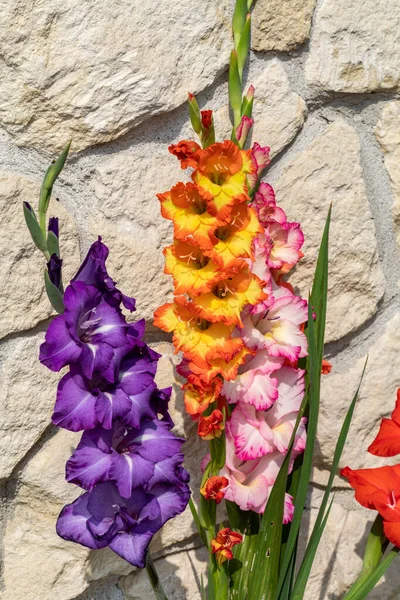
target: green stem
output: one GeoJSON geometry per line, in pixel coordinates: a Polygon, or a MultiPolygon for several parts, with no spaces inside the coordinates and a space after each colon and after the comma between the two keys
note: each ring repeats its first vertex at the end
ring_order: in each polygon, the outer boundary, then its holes
{"type": "Polygon", "coordinates": [[[168,599],[164,591],[157,573],[155,566],[151,557],[150,553],[148,551],[146,561],[146,569],[149,579],[151,585],[157,600],[168,600],[168,599]]]}

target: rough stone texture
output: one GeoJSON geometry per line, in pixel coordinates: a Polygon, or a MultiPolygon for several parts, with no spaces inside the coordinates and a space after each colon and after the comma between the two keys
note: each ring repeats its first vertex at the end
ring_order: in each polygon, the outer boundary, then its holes
{"type": "Polygon", "coordinates": [[[400,80],[400,40],[398,33],[400,22],[400,6],[397,0],[356,0],[350,3],[346,0],[324,0],[317,10],[310,46],[310,52],[306,67],[306,76],[310,85],[315,86],[320,90],[339,92],[358,93],[380,90],[390,90],[398,87],[400,80]]]}
{"type": "MultiPolygon", "coordinates": [[[[398,333],[400,325],[400,315],[396,314],[387,324],[381,335],[368,349],[368,363],[358,402],[341,462],[342,466],[348,465],[354,468],[365,468],[388,463],[388,459],[380,459],[367,453],[367,447],[373,440],[378,431],[381,418],[389,416],[394,408],[396,397],[396,389],[400,387],[400,372],[398,365],[400,350],[400,339],[398,333]]],[[[366,355],[356,360],[350,361],[339,371],[336,367],[334,372],[322,378],[321,407],[318,437],[317,460],[330,464],[338,435],[349,405],[358,386],[366,355]]]]}
{"type": "MultiPolygon", "coordinates": [[[[275,156],[293,140],[303,126],[307,113],[306,104],[302,98],[292,90],[284,67],[276,58],[268,62],[264,70],[251,80],[255,88],[255,97],[253,115],[255,121],[252,133],[252,140],[263,146],[269,146],[271,150],[271,157],[275,156]]],[[[231,127],[227,106],[217,111],[215,116],[216,128],[222,138],[229,139],[231,134],[231,127]]]]}
{"type": "Polygon", "coordinates": [[[394,198],[394,202],[392,208],[396,231],[397,241],[400,247],[400,102],[391,102],[384,105],[375,131],[376,136],[384,153],[384,161],[389,177],[394,198]]]}
{"type": "MultiPolygon", "coordinates": [[[[44,319],[48,318],[53,312],[44,289],[43,272],[45,261],[42,254],[34,245],[26,226],[21,203],[27,200],[35,209],[39,196],[40,184],[12,173],[0,172],[0,202],[2,222],[7,224],[0,237],[0,277],[3,283],[0,290],[0,337],[31,328],[44,319]]],[[[73,220],[60,203],[52,199],[48,216],[58,216],[60,220],[60,242],[64,258],[64,280],[67,281],[71,278],[79,263],[79,250],[76,227],[73,220]]]]}
{"type": "Polygon", "coordinates": [[[375,314],[378,303],[384,292],[384,279],[378,260],[374,226],[367,199],[360,159],[360,144],[355,130],[342,119],[332,124],[288,165],[275,187],[278,201],[293,221],[300,221],[305,237],[305,243],[302,249],[305,256],[290,279],[292,284],[297,285],[305,296],[311,287],[320,241],[329,206],[332,202],[332,220],[330,238],[329,296],[326,341],[336,340],[361,326],[375,314]]]}
{"type": "MultiPolygon", "coordinates": [[[[206,577],[207,556],[207,552],[204,547],[192,550],[184,551],[174,554],[162,559],[155,561],[155,565],[163,585],[166,594],[170,600],[201,600],[200,583],[201,576],[206,577]]],[[[121,586],[125,594],[125,600],[154,600],[154,593],[150,585],[147,575],[144,571],[137,571],[128,577],[122,582],[121,586]]]]}
{"type": "Polygon", "coordinates": [[[172,109],[186,100],[188,90],[196,92],[212,83],[216,75],[226,67],[230,43],[230,1],[226,0],[216,3],[212,0],[157,3],[156,11],[152,2],[113,0],[70,1],[61,5],[56,1],[33,3],[25,0],[17,3],[5,3],[2,12],[3,24],[0,42],[2,81],[0,88],[0,121],[18,144],[50,149],[59,148],[72,136],[74,151],[117,138],[149,116],[172,109]]]}
{"type": "Polygon", "coordinates": [[[35,443],[49,424],[53,405],[55,400],[56,388],[59,375],[48,370],[38,362],[39,345],[43,340],[43,334],[10,342],[0,349],[1,366],[0,375],[1,380],[0,395],[0,479],[8,477],[13,469],[35,443]]]}
{"type": "Polygon", "coordinates": [[[252,45],[253,49],[259,51],[287,51],[295,49],[306,41],[309,37],[312,17],[316,0],[257,0],[253,15],[253,30],[252,45]]]}
{"type": "Polygon", "coordinates": [[[155,194],[166,191],[185,176],[176,158],[169,154],[165,145],[145,144],[134,148],[133,154],[119,153],[111,158],[99,162],[94,174],[94,200],[88,222],[93,240],[101,233],[104,242],[110,247],[110,255],[107,263],[110,273],[127,294],[135,296],[140,317],[152,319],[154,310],[172,297],[172,287],[171,278],[163,273],[164,263],[163,248],[172,241],[172,223],[162,218],[160,212],[160,204],[155,194]]]}

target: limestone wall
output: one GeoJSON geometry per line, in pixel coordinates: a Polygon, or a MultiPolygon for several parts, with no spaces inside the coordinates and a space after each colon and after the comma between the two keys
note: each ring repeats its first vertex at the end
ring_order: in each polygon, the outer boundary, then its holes
{"type": "MultiPolygon", "coordinates": [[[[109,270],[126,293],[137,297],[139,314],[147,318],[147,340],[164,355],[158,377],[161,384],[171,385],[175,360],[169,338],[152,326],[152,310],[171,297],[171,280],[163,274],[162,248],[171,238],[171,225],[161,219],[155,193],[164,191],[183,176],[176,160],[166,151],[169,144],[191,135],[185,103],[187,91],[197,92],[200,106],[214,109],[219,140],[228,135],[227,94],[227,63],[230,47],[231,0],[85,0],[47,1],[5,0],[1,3],[0,54],[0,197],[1,206],[0,285],[0,451],[2,600],[151,600],[145,573],[135,571],[108,550],[92,552],[57,538],[54,523],[61,507],[77,495],[77,490],[64,482],[64,465],[80,435],[57,430],[49,423],[58,377],[37,363],[38,348],[51,315],[42,285],[41,254],[34,249],[24,225],[21,207],[23,199],[35,205],[44,169],[70,136],[74,150],[56,187],[51,211],[61,218],[61,241],[66,277],[71,276],[90,243],[100,234],[110,248],[109,270]]],[[[306,296],[315,264],[316,253],[329,203],[333,203],[326,357],[333,363],[332,373],[324,379],[314,482],[304,519],[304,540],[319,504],[338,432],[368,353],[368,370],[342,463],[356,468],[381,464],[365,452],[382,416],[391,412],[400,382],[400,96],[400,3],[393,0],[258,0],[254,13],[251,65],[247,78],[256,88],[254,140],[271,147],[274,159],[267,176],[290,220],[301,221],[306,237],[305,256],[292,279],[306,296]]],[[[357,506],[346,484],[338,478],[334,504],[306,597],[319,600],[339,598],[360,567],[362,549],[373,514],[357,506]]],[[[152,546],[158,567],[172,600],[199,600],[197,586],[205,559],[188,512],[167,525],[152,546]]],[[[191,436],[186,459],[196,489],[204,446],[195,438],[192,425],[184,418],[179,391],[173,401],[178,433],[191,436]]],[[[393,599],[400,588],[400,573],[397,562],[370,598],[393,599]]]]}

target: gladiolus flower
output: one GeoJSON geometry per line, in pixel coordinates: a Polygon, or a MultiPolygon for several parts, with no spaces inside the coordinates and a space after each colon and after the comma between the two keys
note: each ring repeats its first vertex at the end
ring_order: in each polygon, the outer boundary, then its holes
{"type": "Polygon", "coordinates": [[[382,419],[379,431],[375,439],[368,448],[368,452],[375,455],[383,457],[391,457],[400,454],[400,388],[397,391],[397,398],[395,408],[391,415],[391,419],[385,418],[382,419]]]}
{"type": "Polygon", "coordinates": [[[223,429],[224,429],[223,416],[222,412],[216,408],[209,416],[201,416],[198,426],[198,434],[202,439],[207,440],[215,439],[221,437],[223,429]]]}
{"type": "Polygon", "coordinates": [[[216,555],[216,559],[218,564],[222,564],[225,560],[231,560],[233,557],[232,547],[237,544],[242,542],[243,537],[240,533],[233,531],[229,528],[225,528],[220,530],[215,538],[211,540],[212,553],[216,555]]]}
{"type": "Polygon", "coordinates": [[[190,375],[188,383],[183,386],[184,394],[184,402],[186,411],[192,418],[194,420],[198,419],[211,403],[215,402],[221,390],[223,382],[220,377],[214,377],[211,381],[207,383],[203,381],[194,374],[190,375]]]}
{"type": "Polygon", "coordinates": [[[370,509],[377,510],[383,518],[383,524],[384,534],[395,546],[400,547],[400,465],[387,466],[371,469],[352,470],[349,466],[341,470],[340,474],[348,479],[351,486],[355,491],[355,499],[363,506],[370,509]]]}
{"type": "Polygon", "coordinates": [[[250,152],[241,150],[231,141],[212,144],[209,148],[196,152],[197,169],[192,176],[195,183],[212,197],[208,204],[208,212],[222,221],[228,222],[233,205],[250,200],[247,194],[246,176],[252,169],[250,157],[250,152]]]}
{"type": "Polygon", "coordinates": [[[200,491],[203,496],[206,500],[215,500],[216,504],[220,503],[224,497],[224,488],[226,488],[229,482],[225,477],[214,476],[209,478],[201,488],[200,491]]]}
{"type": "Polygon", "coordinates": [[[267,183],[261,182],[254,198],[252,205],[257,212],[260,223],[265,227],[273,221],[282,224],[286,223],[286,213],[279,207],[276,204],[275,194],[272,186],[267,183]]]}
{"type": "Polygon", "coordinates": [[[196,160],[194,158],[195,153],[200,149],[200,145],[191,140],[183,140],[177,144],[173,144],[168,147],[169,152],[178,158],[181,164],[181,168],[184,169],[191,167],[196,168],[197,164],[196,160]]]}
{"type": "Polygon", "coordinates": [[[192,183],[178,183],[168,192],[158,195],[161,205],[161,212],[163,217],[173,221],[174,229],[174,235],[176,239],[196,244],[203,250],[210,250],[219,242],[215,234],[216,229],[221,225],[221,221],[210,214],[207,210],[207,201],[210,197],[205,191],[200,189],[192,183]]]}

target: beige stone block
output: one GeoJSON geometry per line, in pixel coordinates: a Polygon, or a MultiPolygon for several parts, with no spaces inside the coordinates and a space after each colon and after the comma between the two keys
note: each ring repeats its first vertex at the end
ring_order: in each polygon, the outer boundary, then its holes
{"type": "Polygon", "coordinates": [[[17,464],[40,437],[49,424],[56,395],[57,384],[60,374],[52,372],[39,363],[38,357],[40,344],[43,340],[43,335],[39,335],[28,338],[10,342],[1,348],[0,355],[2,360],[0,374],[1,381],[0,396],[0,478],[7,478],[17,464]]]}
{"type": "Polygon", "coordinates": [[[134,296],[137,300],[137,318],[152,319],[155,308],[172,299],[172,278],[163,273],[164,263],[163,248],[172,242],[173,229],[171,222],[163,218],[160,213],[160,203],[155,194],[165,192],[185,176],[177,159],[169,153],[165,145],[158,146],[149,144],[142,147],[135,147],[132,154],[123,152],[99,162],[94,173],[94,199],[89,217],[89,227],[93,241],[100,234],[103,238],[103,242],[109,246],[110,250],[107,266],[110,274],[116,281],[125,294],[134,296]]]}
{"type": "Polygon", "coordinates": [[[226,66],[231,43],[230,36],[231,4],[229,0],[214,0],[167,2],[158,3],[155,11],[153,1],[141,1],[73,0],[60,4],[57,0],[35,3],[25,0],[3,4],[0,50],[3,77],[0,89],[0,122],[18,144],[53,151],[62,147],[69,138],[73,139],[73,151],[115,139],[150,116],[173,109],[186,101],[188,91],[198,92],[211,84],[226,66]]]}
{"type": "Polygon", "coordinates": [[[397,88],[400,81],[400,40],[397,34],[400,24],[400,6],[397,0],[355,0],[351,2],[344,0],[324,0],[317,10],[310,45],[310,52],[306,67],[306,77],[309,84],[321,90],[352,93],[359,93],[397,88]]]}
{"type": "MultiPolygon", "coordinates": [[[[25,330],[35,326],[39,322],[49,317],[54,312],[49,303],[44,287],[43,273],[45,266],[45,260],[42,253],[35,247],[25,223],[22,205],[23,200],[29,202],[35,210],[38,205],[40,183],[32,181],[12,173],[0,172],[0,203],[2,219],[2,234],[0,238],[0,277],[3,283],[0,290],[0,338],[10,333],[25,330]]],[[[48,215],[59,217],[61,250],[63,259],[63,276],[66,283],[72,277],[79,264],[79,248],[76,228],[73,218],[66,211],[61,204],[52,198],[48,215]]]]}
{"type": "Polygon", "coordinates": [[[316,0],[257,0],[253,13],[253,31],[252,46],[255,51],[289,51],[295,49],[306,41],[309,37],[312,17],[316,0]]]}
{"type": "MultiPolygon", "coordinates": [[[[193,550],[185,551],[181,551],[164,558],[155,561],[155,566],[166,594],[170,600],[201,600],[201,575],[206,582],[207,554],[206,548],[202,547],[193,550]]],[[[145,571],[137,571],[128,577],[121,581],[121,586],[125,595],[125,600],[154,600],[154,594],[145,571]]]]}
{"type": "MultiPolygon", "coordinates": [[[[396,314],[386,325],[380,336],[375,339],[368,350],[368,363],[364,379],[341,461],[340,467],[349,466],[354,469],[374,467],[389,463],[391,459],[381,459],[368,453],[367,448],[377,434],[382,417],[389,417],[395,406],[396,391],[400,386],[400,371],[398,367],[400,351],[400,339],[398,333],[400,325],[400,315],[396,314]]],[[[331,374],[322,378],[320,419],[318,429],[318,442],[315,454],[317,465],[330,465],[332,459],[337,439],[348,408],[358,386],[366,356],[350,361],[340,361],[343,366],[339,369],[335,367],[331,374]]],[[[398,462],[398,457],[391,462],[398,462]]]]}
{"type": "Polygon", "coordinates": [[[302,249],[305,255],[289,279],[292,284],[297,286],[305,298],[312,285],[318,251],[329,206],[332,202],[332,216],[329,251],[329,285],[326,341],[336,340],[357,329],[375,314],[378,304],[384,293],[384,277],[379,263],[374,225],[368,203],[360,158],[360,145],[355,129],[342,120],[337,120],[332,124],[288,164],[275,186],[277,201],[287,213],[289,221],[300,221],[305,237],[305,243],[302,249]]]}
{"type": "Polygon", "coordinates": [[[397,242],[400,247],[400,102],[393,101],[385,104],[382,109],[380,115],[375,131],[376,136],[384,154],[384,163],[388,173],[394,198],[392,209],[395,227],[397,242]]]}
{"type": "MultiPolygon", "coordinates": [[[[285,70],[280,60],[274,59],[268,62],[264,70],[253,78],[250,73],[249,80],[254,86],[255,92],[253,112],[254,124],[251,137],[252,142],[257,142],[262,146],[268,146],[271,150],[271,157],[275,156],[293,140],[302,128],[307,114],[306,104],[302,98],[292,90],[285,70]]],[[[219,139],[230,139],[232,126],[229,119],[229,108],[225,106],[216,111],[214,118],[219,139]]]]}

